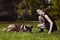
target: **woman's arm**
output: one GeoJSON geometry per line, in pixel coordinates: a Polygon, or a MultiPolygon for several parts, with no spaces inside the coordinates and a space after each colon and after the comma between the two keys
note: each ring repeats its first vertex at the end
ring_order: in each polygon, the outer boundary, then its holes
{"type": "Polygon", "coordinates": [[[45,17],[50,24],[50,28],[48,34],[50,34],[52,30],[53,24],[53,23],[49,17],[47,16],[49,15],[45,15],[45,17]]]}
{"type": "Polygon", "coordinates": [[[39,23],[43,24],[45,22],[43,17],[41,16],[38,17],[39,23]]]}

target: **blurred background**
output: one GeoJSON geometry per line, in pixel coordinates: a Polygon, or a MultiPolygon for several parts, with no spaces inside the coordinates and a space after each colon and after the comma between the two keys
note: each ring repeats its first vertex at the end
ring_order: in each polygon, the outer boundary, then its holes
{"type": "Polygon", "coordinates": [[[0,0],[0,21],[14,21],[18,20],[29,21],[37,21],[38,20],[38,16],[39,16],[36,11],[37,8],[41,8],[45,9],[45,11],[49,12],[51,16],[54,16],[52,17],[56,20],[59,20],[60,18],[60,13],[59,15],[60,11],[60,0],[0,0]]]}

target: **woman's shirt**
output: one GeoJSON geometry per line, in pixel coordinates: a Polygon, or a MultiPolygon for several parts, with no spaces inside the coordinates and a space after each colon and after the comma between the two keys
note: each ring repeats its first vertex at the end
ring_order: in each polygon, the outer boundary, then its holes
{"type": "Polygon", "coordinates": [[[49,21],[50,21],[53,23],[52,27],[52,31],[56,30],[54,31],[58,30],[57,29],[56,23],[52,16],[50,15],[46,12],[45,12],[44,16],[41,17],[43,17],[45,21],[45,25],[48,30],[50,29],[50,25],[49,21]],[[48,20],[44,17],[47,16],[48,16],[48,20]],[[50,19],[51,20],[49,20],[49,19],[50,19]]]}

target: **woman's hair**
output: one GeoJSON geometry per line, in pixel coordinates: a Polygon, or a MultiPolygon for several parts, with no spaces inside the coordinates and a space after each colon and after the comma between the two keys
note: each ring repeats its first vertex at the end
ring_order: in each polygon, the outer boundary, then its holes
{"type": "Polygon", "coordinates": [[[45,9],[43,8],[36,8],[43,11],[44,13],[45,11],[45,9]]]}

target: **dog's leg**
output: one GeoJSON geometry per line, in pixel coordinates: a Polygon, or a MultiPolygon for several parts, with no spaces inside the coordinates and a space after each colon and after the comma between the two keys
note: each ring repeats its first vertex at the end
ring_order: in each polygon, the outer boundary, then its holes
{"type": "Polygon", "coordinates": [[[20,33],[22,31],[23,25],[21,25],[20,28],[20,33]]]}
{"type": "Polygon", "coordinates": [[[7,32],[11,31],[11,29],[8,29],[7,32]]]}

